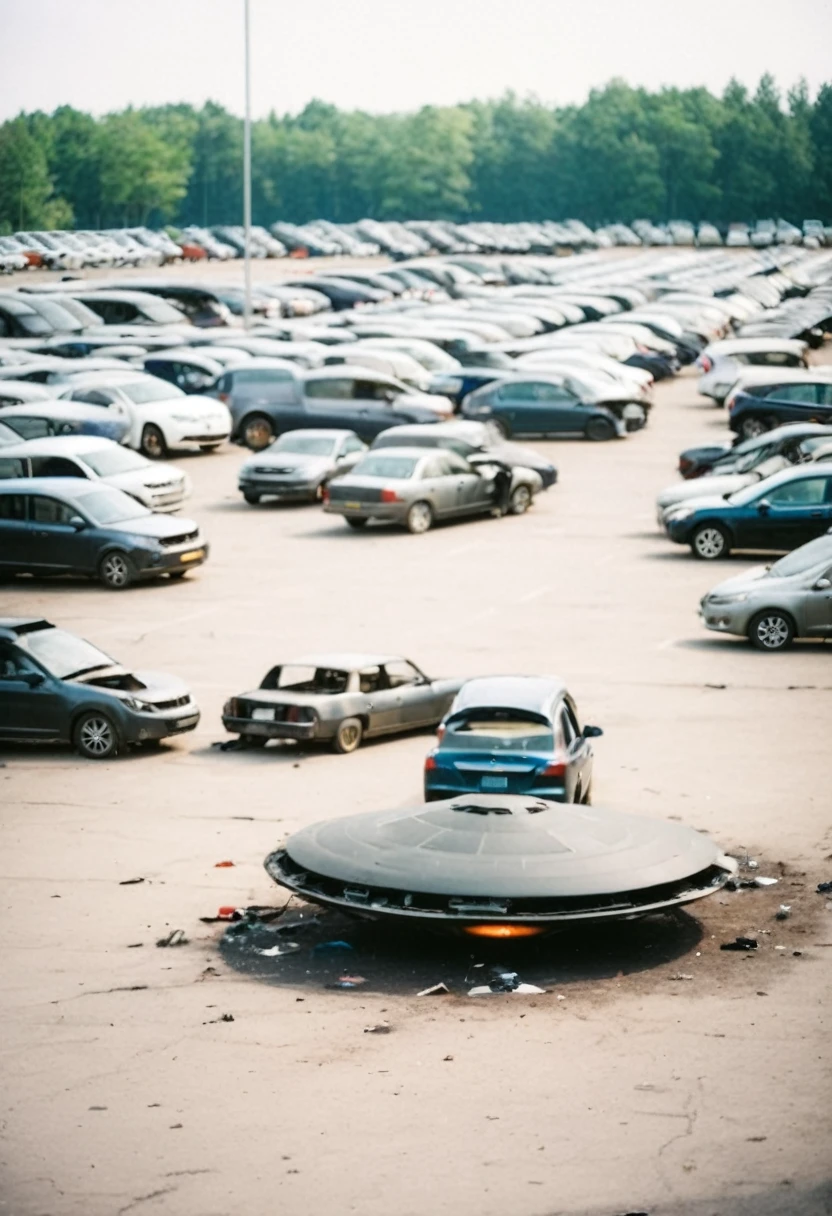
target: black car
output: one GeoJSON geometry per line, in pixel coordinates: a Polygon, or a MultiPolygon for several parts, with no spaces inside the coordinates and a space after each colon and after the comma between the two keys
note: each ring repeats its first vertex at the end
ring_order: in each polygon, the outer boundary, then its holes
{"type": "Polygon", "coordinates": [[[167,574],[176,580],[207,559],[208,549],[194,521],[149,511],[126,493],[94,481],[65,477],[0,480],[0,573],[48,575],[79,574],[97,578],[110,589],[121,590],[137,581],[167,574]]]}
{"type": "Polygon", "coordinates": [[[623,401],[609,402],[583,400],[564,383],[562,378],[542,374],[534,378],[504,378],[471,393],[463,402],[461,413],[463,417],[479,421],[490,421],[501,430],[504,437],[517,436],[574,434],[592,440],[609,440],[643,426],[646,419],[645,406],[623,401]]]}
{"type": "Polygon", "coordinates": [[[684,479],[695,479],[709,473],[722,473],[733,472],[735,463],[750,452],[765,448],[768,456],[782,454],[791,460],[799,456],[798,450],[803,440],[817,438],[832,438],[832,427],[813,423],[791,423],[776,428],[761,435],[730,445],[716,445],[686,449],[680,454],[678,470],[684,479]]]}
{"type": "Polygon", "coordinates": [[[352,309],[356,304],[382,303],[392,298],[392,293],[379,291],[367,285],[338,278],[311,277],[307,279],[290,281],[282,285],[290,287],[310,288],[322,294],[328,298],[334,310],[352,309]]]}
{"type": "Polygon", "coordinates": [[[467,460],[474,455],[486,453],[510,467],[519,466],[532,469],[540,475],[545,489],[557,482],[557,468],[533,449],[506,441],[492,424],[460,419],[426,425],[402,425],[381,432],[372,442],[371,449],[398,447],[421,447],[440,448],[453,451],[467,460]]]}
{"type": "Polygon", "coordinates": [[[513,360],[500,352],[494,352],[494,357],[499,361],[493,366],[462,366],[458,371],[438,373],[434,374],[431,380],[429,391],[450,397],[458,406],[468,394],[511,373],[516,366],[513,360]]]}
{"type": "Polygon", "coordinates": [[[196,728],[200,714],[186,685],[180,679],[154,672],[131,672],[85,640],[37,618],[0,618],[0,739],[9,741],[73,743],[83,757],[106,760],[128,745],[155,741],[196,728]]]}
{"type": "Polygon", "coordinates": [[[743,438],[750,438],[788,422],[832,423],[832,378],[817,379],[750,385],[728,398],[729,427],[743,438]]]}
{"type": "Polygon", "coordinates": [[[143,361],[143,370],[157,377],[175,385],[187,394],[204,393],[224,371],[223,365],[202,350],[177,349],[154,352],[148,355],[143,361]]]}

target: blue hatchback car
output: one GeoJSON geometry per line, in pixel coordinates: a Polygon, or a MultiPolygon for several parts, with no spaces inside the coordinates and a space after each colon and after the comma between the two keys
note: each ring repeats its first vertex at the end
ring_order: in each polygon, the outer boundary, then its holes
{"type": "Polygon", "coordinates": [[[832,462],[815,462],[789,468],[724,497],[707,495],[705,478],[702,498],[687,499],[665,515],[664,524],[668,537],[676,543],[689,545],[694,555],[704,561],[725,558],[733,550],[790,551],[826,533],[832,525],[832,462]]]}
{"type": "Polygon", "coordinates": [[[463,685],[439,727],[437,746],[426,756],[424,783],[425,801],[454,798],[461,793],[527,794],[554,801],[590,803],[593,755],[590,739],[603,733],[597,726],[580,727],[575,703],[562,682],[555,678],[531,676],[497,676],[471,679],[463,685]]]}

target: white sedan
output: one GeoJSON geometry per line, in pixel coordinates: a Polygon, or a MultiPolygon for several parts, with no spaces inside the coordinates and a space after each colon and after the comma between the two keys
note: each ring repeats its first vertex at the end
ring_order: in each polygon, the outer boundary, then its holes
{"type": "Polygon", "coordinates": [[[0,456],[0,477],[72,477],[98,481],[123,491],[152,511],[169,512],[177,510],[191,493],[191,482],[185,473],[173,465],[154,462],[110,439],[85,435],[67,435],[41,438],[3,446],[0,456]]]}
{"type": "Polygon", "coordinates": [[[81,369],[60,394],[61,398],[109,408],[128,420],[130,428],[125,442],[151,459],[163,459],[171,449],[197,447],[204,451],[213,451],[228,439],[231,429],[231,416],[226,406],[215,398],[193,394],[187,395],[177,387],[155,376],[131,370],[107,372],[85,373],[81,369]]]}

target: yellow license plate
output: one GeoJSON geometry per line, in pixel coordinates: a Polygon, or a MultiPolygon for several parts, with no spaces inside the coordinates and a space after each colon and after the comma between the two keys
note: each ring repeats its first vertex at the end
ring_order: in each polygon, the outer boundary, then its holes
{"type": "Polygon", "coordinates": [[[361,509],[361,503],[356,501],[348,501],[344,503],[347,509],[361,509]]]}
{"type": "Polygon", "coordinates": [[[205,549],[199,549],[180,555],[180,561],[184,563],[199,560],[204,557],[205,549]]]}

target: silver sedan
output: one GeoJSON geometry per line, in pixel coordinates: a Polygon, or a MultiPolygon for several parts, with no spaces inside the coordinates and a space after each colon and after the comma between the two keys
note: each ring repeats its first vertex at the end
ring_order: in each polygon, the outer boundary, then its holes
{"type": "Polygon", "coordinates": [[[796,638],[832,638],[832,535],[826,534],[798,548],[769,567],[759,566],[721,583],[703,598],[700,605],[700,614],[706,627],[718,632],[748,637],[755,646],[765,651],[783,650],[796,638]]]}
{"type": "Polygon", "coordinates": [[[525,513],[542,485],[540,474],[522,466],[507,468],[488,456],[466,460],[452,451],[402,447],[389,451],[369,452],[350,473],[332,480],[324,496],[324,510],[342,515],[352,528],[361,528],[371,519],[403,525],[412,533],[424,533],[437,521],[489,513],[499,504],[499,476],[508,477],[507,509],[511,514],[525,513]]]}

